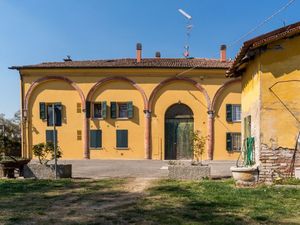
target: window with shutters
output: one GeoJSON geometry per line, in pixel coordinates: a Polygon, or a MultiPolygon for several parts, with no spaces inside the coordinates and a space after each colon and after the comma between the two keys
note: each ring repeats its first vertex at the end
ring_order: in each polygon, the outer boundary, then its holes
{"type": "Polygon", "coordinates": [[[133,113],[134,109],[133,104],[132,102],[111,102],[111,118],[119,118],[124,119],[133,118],[133,113]]]}
{"type": "Polygon", "coordinates": [[[90,130],[90,148],[94,149],[98,149],[102,148],[102,130],[90,130]]]}
{"type": "Polygon", "coordinates": [[[57,145],[57,131],[56,129],[54,134],[54,130],[46,130],[46,143],[53,143],[54,140],[57,145]]]}
{"type": "Polygon", "coordinates": [[[98,119],[102,118],[102,119],[106,118],[106,102],[97,102],[93,103],[93,118],[98,119]]]}
{"type": "Polygon", "coordinates": [[[227,104],[226,107],[226,120],[229,122],[240,122],[241,120],[241,105],[239,104],[227,104]]]}
{"type": "Polygon", "coordinates": [[[47,126],[53,126],[54,121],[52,120],[55,120],[55,126],[61,126],[62,124],[62,107],[61,103],[48,103],[47,106],[47,126]],[[52,114],[55,113],[54,115],[52,114]]]}
{"type": "Polygon", "coordinates": [[[241,133],[226,133],[226,147],[227,151],[241,151],[241,133]]]}
{"type": "Polygon", "coordinates": [[[116,145],[117,149],[128,149],[128,130],[117,130],[116,133],[116,145]]]}

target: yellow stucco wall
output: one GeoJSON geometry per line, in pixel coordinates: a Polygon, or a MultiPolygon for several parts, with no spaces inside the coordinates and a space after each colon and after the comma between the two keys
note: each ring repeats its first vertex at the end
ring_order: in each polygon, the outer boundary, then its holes
{"type": "MultiPolygon", "coordinates": [[[[97,89],[92,99],[94,101],[107,101],[109,107],[111,101],[133,101],[134,107],[134,119],[127,120],[110,119],[108,109],[108,118],[104,120],[90,120],[90,129],[102,129],[102,150],[90,149],[91,159],[101,158],[106,159],[116,158],[121,159],[144,159],[144,133],[145,125],[144,104],[141,94],[128,83],[121,81],[111,81],[97,89]],[[128,129],[129,150],[116,150],[116,129],[128,129]]],[[[39,102],[62,102],[64,107],[63,126],[57,128],[59,137],[58,141],[63,153],[63,159],[83,159],[83,142],[77,140],[77,131],[81,129],[83,137],[83,123],[84,113],[76,113],[77,103],[81,102],[79,95],[70,85],[62,81],[50,81],[41,84],[34,91],[29,103],[29,128],[27,134],[29,142],[28,149],[31,149],[32,145],[45,141],[46,122],[39,119],[39,102]]],[[[96,82],[106,77],[117,76],[124,76],[136,82],[145,92],[148,98],[155,87],[162,81],[182,71],[173,69],[47,69],[27,69],[21,71],[24,82],[24,93],[26,94],[31,84],[39,78],[47,76],[64,76],[75,82],[83,92],[85,97],[96,82]]],[[[167,108],[173,104],[179,101],[189,106],[194,114],[194,130],[200,130],[203,135],[207,135],[207,105],[203,94],[192,85],[185,82],[174,82],[162,88],[155,99],[152,111],[152,159],[164,159],[164,116],[167,108]]],[[[226,148],[226,132],[240,132],[240,123],[231,124],[226,121],[226,104],[240,104],[240,95],[241,87],[238,83],[227,88],[217,103],[217,117],[215,123],[215,148],[214,155],[217,160],[237,159],[239,153],[227,153],[226,148]]],[[[225,77],[225,70],[202,70],[198,69],[183,75],[201,83],[206,90],[211,100],[220,86],[229,79],[225,77]]],[[[203,158],[207,158],[206,152],[203,158]]]]}
{"type": "Polygon", "coordinates": [[[278,41],[268,45],[267,50],[263,52],[247,65],[242,77],[242,116],[244,117],[248,115],[252,115],[252,135],[256,140],[256,146],[257,154],[261,145],[266,145],[272,149],[281,147],[286,148],[294,148],[297,136],[300,130],[300,99],[298,95],[300,88],[300,36],[278,41]],[[272,88],[273,92],[269,88],[277,82],[280,82],[272,88]],[[273,94],[275,93],[280,99],[280,100],[273,94]],[[283,48],[278,49],[278,45],[283,48]],[[286,105],[285,107],[282,102],[286,105]]]}
{"type": "Polygon", "coordinates": [[[261,91],[262,98],[261,119],[261,143],[269,146],[275,148],[281,147],[286,148],[294,148],[296,143],[297,136],[300,131],[300,99],[299,95],[300,85],[300,36],[293,38],[279,41],[269,46],[270,49],[274,48],[274,45],[281,45],[283,49],[281,50],[271,50],[264,53],[261,57],[261,80],[262,84],[261,91]],[[273,93],[271,92],[269,88],[277,82],[281,82],[272,87],[273,93]],[[283,102],[286,106],[286,107],[281,103],[283,102]]]}
{"type": "Polygon", "coordinates": [[[259,157],[260,139],[260,120],[261,94],[260,90],[261,86],[261,77],[259,60],[257,58],[248,65],[246,70],[242,78],[242,93],[241,97],[242,101],[242,139],[243,141],[245,137],[244,130],[244,119],[249,116],[251,116],[251,135],[255,140],[255,154],[257,159],[259,157]]]}

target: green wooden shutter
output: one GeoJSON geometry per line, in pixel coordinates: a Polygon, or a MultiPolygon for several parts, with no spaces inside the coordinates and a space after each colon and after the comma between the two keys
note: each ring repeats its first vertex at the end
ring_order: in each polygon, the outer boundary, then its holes
{"type": "Polygon", "coordinates": [[[106,101],[102,102],[101,103],[101,115],[104,120],[107,116],[107,105],[106,101]]]}
{"type": "Polygon", "coordinates": [[[91,130],[90,133],[90,147],[93,148],[101,148],[102,146],[102,131],[100,130],[91,130]]]}
{"type": "MultiPolygon", "coordinates": [[[[54,134],[53,130],[46,130],[46,143],[53,143],[53,139],[54,139],[53,134],[54,134]]],[[[54,140],[56,144],[57,144],[57,138],[58,140],[57,134],[57,130],[55,130],[55,140],[54,140]]]]}
{"type": "Polygon", "coordinates": [[[57,126],[61,126],[62,124],[62,111],[63,107],[61,103],[54,103],[55,117],[55,125],[57,126]]]}
{"type": "Polygon", "coordinates": [[[115,147],[120,148],[128,148],[128,130],[117,130],[116,138],[117,146],[115,147]]]}
{"type": "Polygon", "coordinates": [[[227,151],[232,151],[233,150],[232,147],[232,134],[230,133],[226,133],[226,147],[227,151]]]}
{"type": "Polygon", "coordinates": [[[98,142],[97,142],[100,149],[102,146],[102,130],[97,130],[98,142]]]}
{"type": "Polygon", "coordinates": [[[226,119],[228,122],[232,122],[232,104],[227,104],[226,107],[226,119]]]}
{"type": "Polygon", "coordinates": [[[133,118],[134,114],[134,111],[133,102],[127,102],[127,117],[129,118],[133,118]]]}
{"type": "Polygon", "coordinates": [[[91,102],[90,101],[86,101],[86,118],[90,118],[91,117],[90,113],[91,109],[91,102]]]}
{"type": "Polygon", "coordinates": [[[94,130],[91,130],[90,133],[90,146],[91,148],[95,148],[96,144],[96,136],[94,135],[96,135],[94,130]]]}
{"type": "Polygon", "coordinates": [[[110,103],[111,109],[111,118],[117,118],[117,103],[116,102],[112,102],[110,103]]]}
{"type": "Polygon", "coordinates": [[[39,103],[40,113],[40,119],[45,120],[47,118],[46,113],[46,103],[45,102],[41,102],[39,103]]]}

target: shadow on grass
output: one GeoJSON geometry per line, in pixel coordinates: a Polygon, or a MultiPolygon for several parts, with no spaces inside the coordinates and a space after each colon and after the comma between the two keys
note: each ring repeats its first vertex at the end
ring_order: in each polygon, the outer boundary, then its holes
{"type": "Polygon", "coordinates": [[[210,225],[219,224],[284,224],[299,224],[291,222],[287,223],[277,221],[278,217],[292,215],[298,209],[296,201],[292,208],[289,204],[293,198],[299,201],[299,192],[287,191],[276,192],[276,190],[268,189],[267,193],[265,188],[259,189],[234,189],[231,182],[214,182],[210,181],[196,182],[181,182],[166,180],[160,181],[147,191],[147,195],[139,193],[125,191],[124,186],[128,180],[124,179],[104,179],[102,180],[74,180],[40,181],[31,180],[17,181],[0,181],[0,224],[89,224],[147,224],[206,224],[210,225]],[[280,202],[286,202],[285,206],[280,202]]]}

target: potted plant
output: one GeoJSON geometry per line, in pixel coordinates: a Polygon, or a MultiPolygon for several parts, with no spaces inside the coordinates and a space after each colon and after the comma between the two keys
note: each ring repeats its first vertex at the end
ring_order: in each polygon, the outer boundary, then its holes
{"type": "Polygon", "coordinates": [[[72,165],[70,164],[58,164],[57,167],[57,171],[55,171],[55,165],[53,164],[48,164],[49,162],[54,160],[55,158],[55,150],[56,152],[56,158],[58,159],[62,157],[62,152],[59,146],[56,146],[56,150],[53,143],[52,142],[48,142],[46,143],[40,143],[33,146],[33,152],[34,156],[38,158],[38,164],[28,164],[24,169],[24,177],[27,178],[50,179],[52,179],[56,177],[56,172],[58,178],[71,178],[72,172],[72,165]]]}
{"type": "Polygon", "coordinates": [[[191,137],[191,142],[192,146],[191,149],[193,157],[193,159],[190,163],[186,163],[181,161],[172,161],[170,162],[168,167],[169,171],[169,178],[174,179],[178,179],[199,180],[205,178],[210,177],[210,168],[208,165],[204,165],[203,162],[203,154],[204,154],[207,137],[201,135],[201,132],[197,130],[197,131],[192,132],[191,137]]]}

